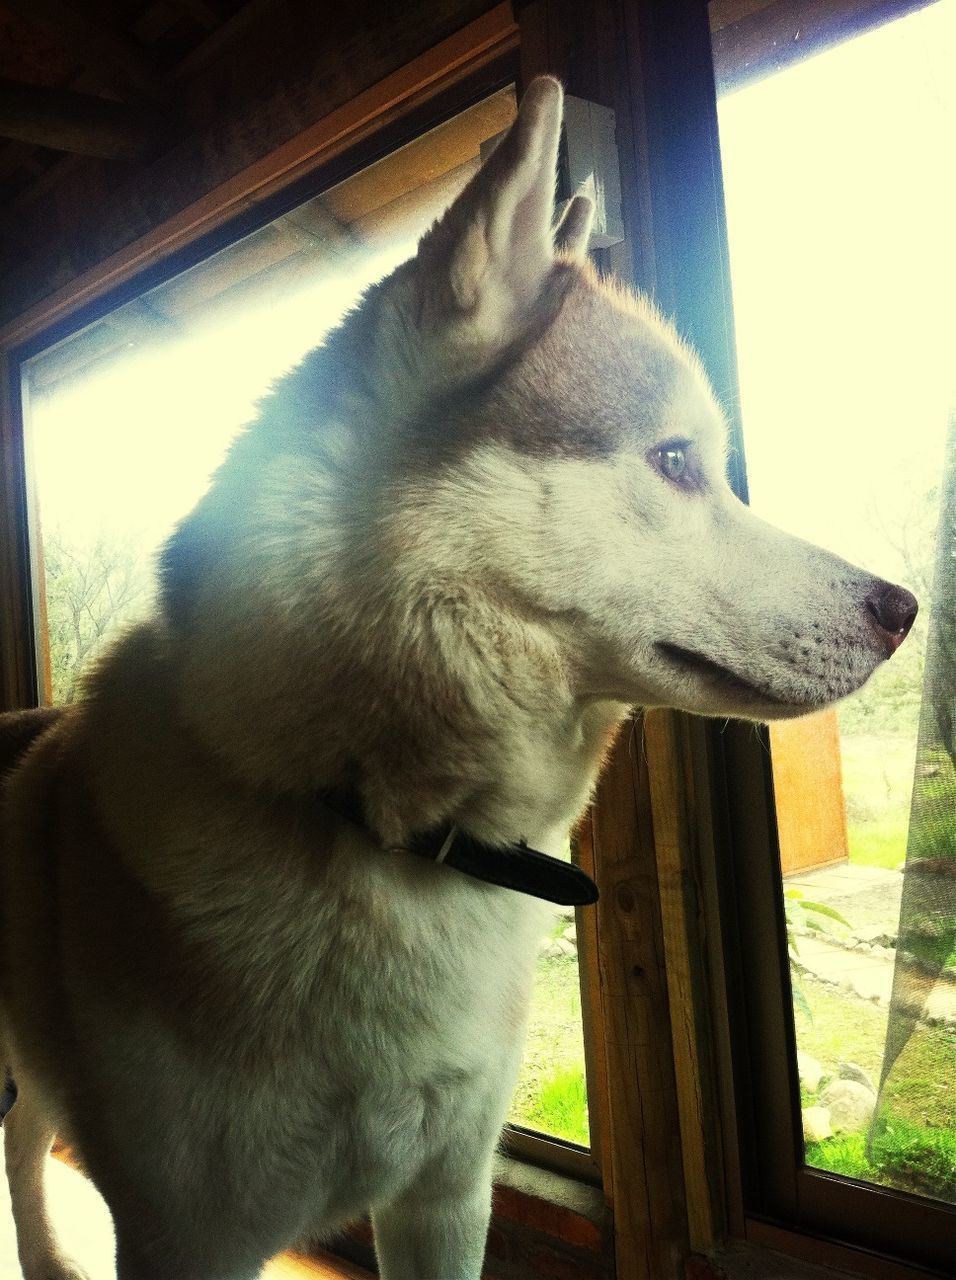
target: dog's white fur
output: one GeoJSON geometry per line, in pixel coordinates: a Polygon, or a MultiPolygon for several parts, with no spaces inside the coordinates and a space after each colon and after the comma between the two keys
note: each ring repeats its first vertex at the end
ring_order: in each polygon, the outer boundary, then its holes
{"type": "Polygon", "coordinates": [[[26,1280],[74,1280],[78,1273],[50,1237],[42,1202],[42,1166],[54,1129],[75,1142],[115,1216],[120,1280],[249,1280],[271,1253],[371,1210],[383,1280],[478,1280],[488,1224],[492,1157],[519,1064],[541,906],[394,850],[410,833],[450,819],[480,838],[558,850],[587,801],[611,730],[634,703],[756,718],[802,714],[859,687],[889,649],[866,601],[882,584],[833,556],[769,528],[734,499],[724,480],[725,427],[698,362],[649,304],[617,290],[577,261],[587,241],[588,203],[575,201],[555,242],[550,222],[561,107],[560,86],[546,78],[530,86],[512,132],[407,264],[374,291],[329,343],[279,384],[165,554],[162,612],[120,642],[96,674],[83,705],[46,726],[6,786],[1,1047],[21,1090],[6,1124],[8,1167],[26,1280]],[[356,787],[378,839],[370,839],[318,802],[323,787],[356,787]]]}

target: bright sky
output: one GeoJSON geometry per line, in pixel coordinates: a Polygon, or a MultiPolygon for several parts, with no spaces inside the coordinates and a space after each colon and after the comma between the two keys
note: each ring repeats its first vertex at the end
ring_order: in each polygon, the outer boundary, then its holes
{"type": "Polygon", "coordinates": [[[746,450],[752,501],[768,518],[871,568],[896,573],[894,558],[874,528],[874,514],[890,528],[904,519],[914,500],[939,479],[947,416],[956,400],[956,2],[943,0],[722,99],[720,122],[746,450]]]}
{"type": "Polygon", "coordinates": [[[41,397],[30,415],[32,458],[43,522],[67,532],[71,541],[82,542],[103,533],[130,534],[147,545],[156,545],[195,503],[238,429],[252,418],[256,402],[273,380],[319,343],[367,287],[413,253],[414,241],[405,240],[365,259],[362,269],[323,279],[270,304],[203,327],[186,338],[151,349],[132,348],[128,357],[52,396],[41,397]]]}
{"type": "MultiPolygon", "coordinates": [[[[939,3],[723,99],[720,115],[747,453],[753,501],[775,521],[890,575],[898,570],[875,527],[873,511],[891,528],[938,474],[947,412],[956,402],[956,163],[956,0],[939,3]]],[[[321,339],[363,288],[412,251],[408,242],[369,260],[361,278],[343,276],[155,351],[132,349],[126,361],[36,405],[29,427],[43,519],[80,542],[101,530],[141,534],[155,543],[195,501],[233,434],[271,380],[321,339]]]]}

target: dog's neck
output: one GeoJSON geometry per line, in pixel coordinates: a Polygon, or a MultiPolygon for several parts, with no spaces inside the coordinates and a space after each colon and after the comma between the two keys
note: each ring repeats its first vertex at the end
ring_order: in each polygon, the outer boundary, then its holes
{"type": "Polygon", "coordinates": [[[610,736],[626,709],[619,702],[579,700],[555,649],[535,627],[512,619],[510,628],[493,627],[494,606],[463,594],[456,599],[420,600],[417,618],[401,608],[377,612],[353,599],[349,610],[314,616],[309,626],[316,656],[305,666],[295,656],[296,612],[263,611],[271,620],[267,646],[246,641],[241,623],[215,613],[208,635],[191,628],[182,636],[185,676],[178,705],[197,732],[247,780],[306,795],[331,787],[349,786],[359,793],[368,822],[384,843],[401,843],[409,834],[450,821],[488,842],[523,839],[546,852],[560,852],[569,828],[586,804],[610,736]]]}
{"type": "Polygon", "coordinates": [[[367,622],[357,621],[346,648],[353,656],[364,652],[365,663],[346,670],[331,662],[326,673],[325,698],[334,701],[333,685],[350,686],[350,707],[340,704],[334,723],[322,726],[322,753],[328,778],[348,781],[361,796],[368,823],[385,843],[400,843],[411,833],[451,821],[486,842],[524,840],[547,852],[560,852],[570,827],[587,802],[610,735],[625,710],[617,703],[578,701],[551,643],[531,626],[512,622],[509,630],[492,624],[493,606],[462,594],[455,599],[422,601],[428,624],[421,628],[405,612],[381,623],[373,645],[367,622]]]}
{"type": "MultiPolygon", "coordinates": [[[[567,656],[575,647],[551,619],[535,619],[516,602],[469,583],[454,545],[454,509],[431,519],[433,543],[424,546],[416,507],[396,513],[368,468],[379,451],[362,438],[363,418],[346,394],[330,395],[335,410],[318,429],[313,421],[272,424],[266,404],[262,421],[239,444],[202,503],[181,526],[164,554],[165,606],[182,676],[178,705],[199,734],[248,781],[306,795],[331,787],[350,787],[359,793],[370,825],[386,843],[399,843],[410,833],[452,821],[482,841],[526,840],[549,853],[561,848],[569,827],[587,803],[609,736],[627,709],[622,703],[585,697],[567,656]],[[249,503],[255,503],[260,536],[254,543],[245,536],[249,503]],[[275,447],[278,430],[294,437],[287,452],[275,447]],[[249,474],[257,475],[255,493],[249,493],[249,474]]],[[[325,361],[290,375],[302,383],[292,402],[314,402],[325,361]]]]}

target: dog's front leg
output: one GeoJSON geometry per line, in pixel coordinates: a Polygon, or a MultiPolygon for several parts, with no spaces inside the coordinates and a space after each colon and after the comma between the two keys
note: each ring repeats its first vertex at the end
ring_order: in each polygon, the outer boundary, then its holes
{"type": "Polygon", "coordinates": [[[35,1099],[31,1087],[23,1074],[18,1074],[18,1098],[4,1122],[5,1157],[20,1260],[25,1280],[87,1280],[86,1272],[61,1254],[49,1217],[44,1183],[46,1163],[55,1132],[35,1099]]]}
{"type": "Polygon", "coordinates": [[[385,1206],[373,1211],[372,1218],[381,1280],[480,1280],[491,1208],[491,1171],[479,1180],[470,1179],[466,1184],[422,1187],[414,1186],[385,1206]]]}

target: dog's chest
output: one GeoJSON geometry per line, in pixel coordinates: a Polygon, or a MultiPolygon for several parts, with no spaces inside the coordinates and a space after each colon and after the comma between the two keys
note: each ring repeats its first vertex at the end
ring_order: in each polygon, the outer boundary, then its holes
{"type": "Polygon", "coordinates": [[[302,1013],[318,1036],[331,1025],[340,1051],[360,1070],[363,1056],[374,1054],[382,1069],[390,1059],[417,1079],[425,1069],[462,1069],[488,1056],[489,1046],[522,1033],[536,941],[546,926],[548,909],[522,895],[480,884],[451,869],[422,865],[402,855],[377,855],[363,864],[334,868],[324,885],[283,919],[284,905],[280,905],[266,927],[264,954],[269,965],[273,1015],[299,1026],[302,1013]]]}
{"type": "Polygon", "coordinates": [[[521,1052],[537,940],[547,922],[547,910],[517,894],[476,885],[451,870],[408,868],[409,875],[394,877],[387,866],[332,880],[322,898],[298,903],[297,919],[259,921],[270,941],[271,971],[246,979],[255,984],[253,1019],[247,1028],[263,1061],[247,1061],[245,1113],[258,1132],[245,1131],[263,1165],[296,1172],[293,1182],[314,1187],[311,1197],[326,1218],[345,1217],[400,1185],[439,1152],[474,1149],[478,1132],[491,1144],[504,1118],[521,1052]],[[280,933],[288,945],[274,945],[280,933]]]}

